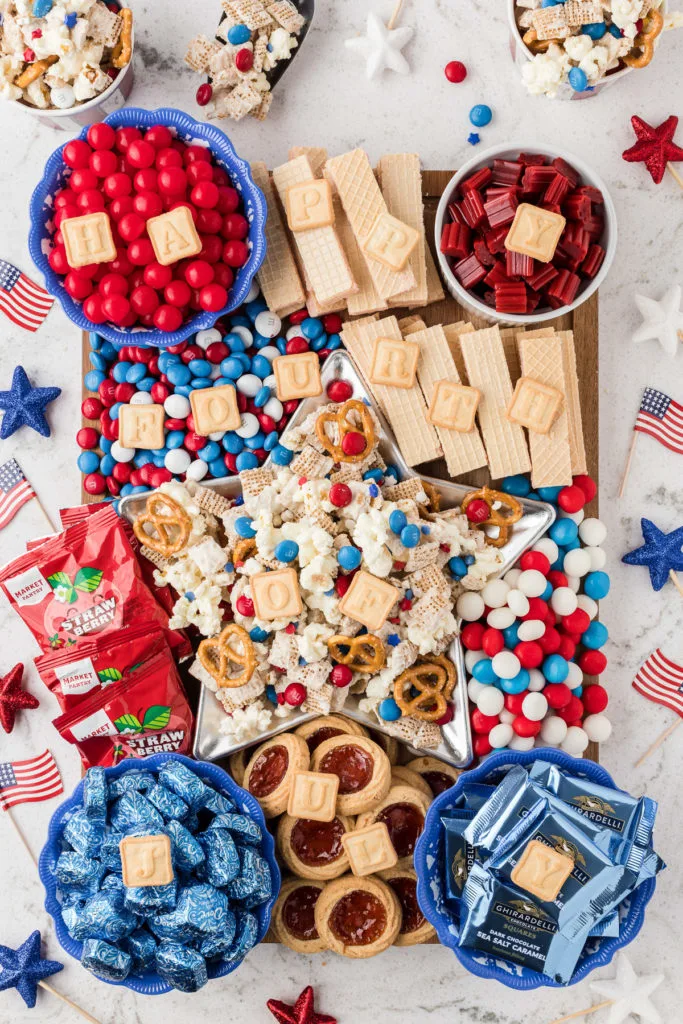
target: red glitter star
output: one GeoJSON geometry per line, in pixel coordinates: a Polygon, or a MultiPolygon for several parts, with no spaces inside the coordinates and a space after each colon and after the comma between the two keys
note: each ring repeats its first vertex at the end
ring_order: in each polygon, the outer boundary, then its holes
{"type": "Polygon", "coordinates": [[[284,1003],[278,1000],[269,999],[266,1005],[279,1024],[337,1024],[337,1020],[332,1016],[315,1012],[314,1005],[314,989],[309,985],[301,993],[293,1006],[284,1003]]]}
{"type": "Polygon", "coordinates": [[[623,159],[629,162],[644,162],[656,185],[662,181],[666,168],[667,161],[683,161],[683,150],[672,141],[678,124],[678,116],[671,115],[658,127],[651,126],[635,114],[630,120],[638,140],[632,147],[623,152],[623,159]]]}
{"type": "Polygon", "coordinates": [[[16,714],[20,709],[33,709],[39,706],[39,700],[31,694],[22,690],[21,686],[24,669],[24,665],[18,662],[4,677],[0,677],[0,723],[6,733],[11,733],[14,726],[16,714]]]}

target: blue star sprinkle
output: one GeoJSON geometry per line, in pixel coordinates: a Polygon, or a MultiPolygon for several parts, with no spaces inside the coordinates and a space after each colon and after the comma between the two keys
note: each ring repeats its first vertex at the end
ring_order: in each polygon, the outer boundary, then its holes
{"type": "Polygon", "coordinates": [[[661,531],[649,520],[644,518],[640,521],[645,544],[623,556],[622,562],[631,565],[644,565],[648,568],[653,589],[660,592],[669,578],[670,572],[683,571],[683,526],[667,534],[661,531]]]}
{"type": "Polygon", "coordinates": [[[41,933],[37,930],[16,950],[0,944],[0,992],[16,987],[28,1007],[33,1008],[36,1002],[37,985],[41,980],[62,970],[64,965],[56,961],[41,958],[41,933]]]}
{"type": "Polygon", "coordinates": [[[479,144],[480,140],[479,134],[475,132],[471,132],[468,136],[467,140],[469,144],[473,146],[479,144]]]}
{"type": "Polygon", "coordinates": [[[0,391],[0,410],[4,410],[5,414],[0,425],[0,439],[6,439],[22,426],[29,426],[44,437],[49,437],[51,432],[44,411],[46,406],[61,394],[61,389],[56,387],[41,388],[32,386],[22,366],[17,366],[14,372],[10,391],[0,391]]]}

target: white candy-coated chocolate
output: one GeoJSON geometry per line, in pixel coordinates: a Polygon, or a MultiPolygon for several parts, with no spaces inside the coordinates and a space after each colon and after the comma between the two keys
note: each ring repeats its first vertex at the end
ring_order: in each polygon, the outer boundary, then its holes
{"type": "Polygon", "coordinates": [[[478,699],[480,695],[484,690],[489,689],[486,685],[473,678],[469,680],[467,686],[469,699],[478,706],[478,699]]]}
{"type": "Polygon", "coordinates": [[[512,568],[507,572],[503,578],[512,588],[516,588],[522,571],[517,568],[512,568]]]}
{"type": "Polygon", "coordinates": [[[205,350],[208,346],[214,343],[222,341],[222,336],[219,330],[215,328],[199,331],[195,336],[194,343],[205,350]]]}
{"type": "Polygon", "coordinates": [[[274,313],[269,311],[263,311],[257,315],[254,324],[257,332],[262,336],[268,338],[273,338],[277,337],[280,331],[282,324],[281,318],[274,313]]]}
{"type": "Polygon", "coordinates": [[[575,689],[583,685],[583,672],[579,665],[575,662],[568,662],[568,674],[565,683],[571,690],[575,689]]]}
{"type": "Polygon", "coordinates": [[[480,618],[484,614],[485,606],[484,600],[479,593],[473,592],[467,592],[460,595],[456,604],[456,612],[459,617],[466,621],[475,621],[480,618]]]}
{"type": "Polygon", "coordinates": [[[471,673],[474,666],[477,662],[488,657],[483,650],[476,651],[466,650],[464,656],[466,669],[471,673]]]}
{"type": "Polygon", "coordinates": [[[516,717],[513,713],[505,708],[499,714],[500,722],[504,724],[508,724],[512,725],[516,717]]]}
{"type": "Polygon", "coordinates": [[[154,404],[154,400],[149,392],[139,391],[133,394],[129,400],[130,404],[137,405],[141,405],[154,404]]]}
{"type": "Polygon", "coordinates": [[[607,562],[607,554],[603,547],[596,546],[586,546],[583,550],[590,556],[591,567],[590,571],[598,571],[604,569],[607,562]]]}
{"type": "Polygon", "coordinates": [[[192,460],[190,455],[184,448],[177,448],[167,452],[164,459],[165,468],[175,475],[180,475],[187,472],[191,464],[192,460]]]}
{"type": "Polygon", "coordinates": [[[272,365],[273,360],[281,355],[280,351],[274,346],[265,346],[258,351],[258,355],[265,357],[272,365]]]}
{"type": "Polygon", "coordinates": [[[577,597],[575,593],[569,586],[557,588],[553,593],[550,600],[551,607],[559,616],[566,616],[571,614],[576,610],[578,603],[577,597]]]}
{"type": "Polygon", "coordinates": [[[577,595],[581,585],[581,577],[571,575],[567,573],[567,584],[570,589],[574,591],[577,595]]]}
{"type": "Polygon", "coordinates": [[[509,749],[519,752],[526,752],[532,750],[535,744],[535,737],[525,737],[514,734],[508,745],[509,749]]]}
{"type": "Polygon", "coordinates": [[[190,403],[188,398],[180,394],[172,394],[167,397],[164,402],[164,409],[168,416],[172,418],[184,419],[190,414],[191,408],[190,403]]]}
{"type": "Polygon", "coordinates": [[[230,333],[238,336],[244,343],[247,348],[251,347],[253,342],[253,333],[246,327],[242,325],[231,327],[230,333]]]}
{"type": "Polygon", "coordinates": [[[540,597],[546,589],[547,583],[547,579],[539,570],[532,569],[522,571],[517,584],[518,589],[527,597],[540,597]]]}
{"type": "Polygon", "coordinates": [[[244,300],[245,305],[246,304],[251,302],[258,298],[260,294],[260,287],[256,278],[255,277],[251,284],[248,292],[244,300]]]}
{"type": "Polygon", "coordinates": [[[257,434],[260,428],[260,424],[257,418],[253,413],[246,412],[241,415],[241,423],[240,427],[236,429],[235,433],[242,438],[250,438],[257,434]]]}
{"type": "Polygon", "coordinates": [[[531,721],[541,721],[545,716],[548,709],[548,703],[546,697],[540,692],[533,692],[527,694],[522,703],[522,714],[531,721]]]}
{"type": "Polygon", "coordinates": [[[521,622],[518,631],[518,638],[522,641],[533,641],[541,638],[545,634],[546,626],[543,621],[536,619],[530,619],[521,622]]]}
{"type": "Polygon", "coordinates": [[[248,373],[242,375],[236,382],[236,387],[239,392],[251,398],[254,398],[263,385],[261,379],[254,374],[248,373]]]}
{"type": "Polygon", "coordinates": [[[186,472],[186,478],[197,482],[201,480],[207,475],[209,468],[207,463],[202,459],[196,459],[191,463],[186,472]]]}
{"type": "Polygon", "coordinates": [[[582,509],[574,513],[570,513],[560,509],[558,510],[559,514],[559,518],[566,518],[570,519],[578,525],[582,523],[585,516],[584,510],[582,509]]]}
{"type": "Polygon", "coordinates": [[[518,674],[521,668],[520,662],[516,655],[511,651],[507,650],[502,650],[492,658],[492,667],[495,674],[501,679],[512,679],[518,674]]]}
{"type": "Polygon", "coordinates": [[[134,458],[136,454],[136,449],[127,448],[123,446],[117,440],[112,443],[110,453],[116,462],[125,463],[131,462],[134,458]]]}
{"type": "MultiPolygon", "coordinates": [[[[265,404],[262,409],[263,413],[269,416],[277,422],[281,419],[284,411],[281,401],[276,396],[272,395],[265,404]]],[[[267,378],[264,382],[264,386],[271,386],[266,382],[271,378],[267,378]]]]}

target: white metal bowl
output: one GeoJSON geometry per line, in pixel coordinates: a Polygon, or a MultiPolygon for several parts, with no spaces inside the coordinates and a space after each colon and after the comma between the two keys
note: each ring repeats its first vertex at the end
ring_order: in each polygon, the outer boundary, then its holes
{"type": "Polygon", "coordinates": [[[479,154],[464,164],[448,183],[438,205],[435,223],[435,244],[442,276],[450,293],[460,305],[474,315],[490,322],[512,325],[532,325],[555,319],[576,309],[600,288],[608,273],[616,252],[617,240],[617,216],[615,207],[605,181],[580,158],[566,150],[546,145],[540,146],[527,140],[513,145],[508,144],[493,147],[479,154]],[[447,258],[440,250],[442,229],[448,215],[448,205],[461,182],[483,166],[491,164],[494,159],[516,159],[521,152],[530,153],[540,153],[552,159],[562,158],[579,172],[584,184],[591,185],[599,189],[604,197],[605,215],[605,227],[600,242],[606,250],[605,258],[598,274],[581,288],[573,303],[556,309],[548,309],[523,315],[498,312],[462,287],[452,271],[447,258]]]}

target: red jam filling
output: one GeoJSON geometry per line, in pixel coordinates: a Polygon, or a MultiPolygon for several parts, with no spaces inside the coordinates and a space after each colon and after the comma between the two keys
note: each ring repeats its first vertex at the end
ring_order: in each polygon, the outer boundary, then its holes
{"type": "Polygon", "coordinates": [[[420,808],[413,804],[405,803],[397,803],[387,807],[377,815],[377,820],[386,823],[391,841],[397,854],[401,858],[412,854],[419,836],[424,826],[424,817],[420,808]]]}
{"type": "Polygon", "coordinates": [[[264,798],[273,792],[285,776],[289,762],[289,754],[287,748],[281,744],[266,749],[257,759],[254,764],[249,777],[249,791],[257,798],[264,798]]]}
{"type": "Polygon", "coordinates": [[[342,734],[342,730],[331,727],[321,727],[320,729],[310,735],[307,739],[309,750],[312,753],[324,742],[329,739],[342,734]]]}
{"type": "Polygon", "coordinates": [[[318,938],[318,932],[315,926],[314,915],[315,907],[321,891],[318,887],[310,885],[301,885],[292,891],[286,899],[282,911],[282,917],[283,923],[288,932],[300,941],[310,941],[318,938]]]}
{"type": "Polygon", "coordinates": [[[385,907],[377,897],[362,890],[354,890],[341,898],[335,905],[330,916],[329,925],[334,935],[347,946],[364,946],[372,944],[379,939],[386,929],[387,917],[385,907]]]}
{"type": "Polygon", "coordinates": [[[360,747],[350,743],[335,748],[330,751],[322,758],[319,769],[322,772],[334,774],[339,777],[339,795],[355,793],[365,788],[371,780],[373,772],[373,757],[360,747]]]}
{"type": "Polygon", "coordinates": [[[338,859],[344,853],[341,841],[344,834],[344,827],[339,819],[335,818],[330,822],[322,822],[305,819],[298,819],[292,829],[290,838],[292,849],[299,860],[310,866],[321,866],[326,865],[338,859]]]}
{"type": "Polygon", "coordinates": [[[439,795],[454,785],[454,780],[444,773],[437,771],[430,771],[421,773],[424,780],[426,781],[435,797],[439,795]]]}
{"type": "Polygon", "coordinates": [[[400,902],[403,914],[401,934],[407,934],[417,930],[426,921],[419,907],[416,894],[416,881],[410,878],[398,877],[388,881],[400,902]]]}

